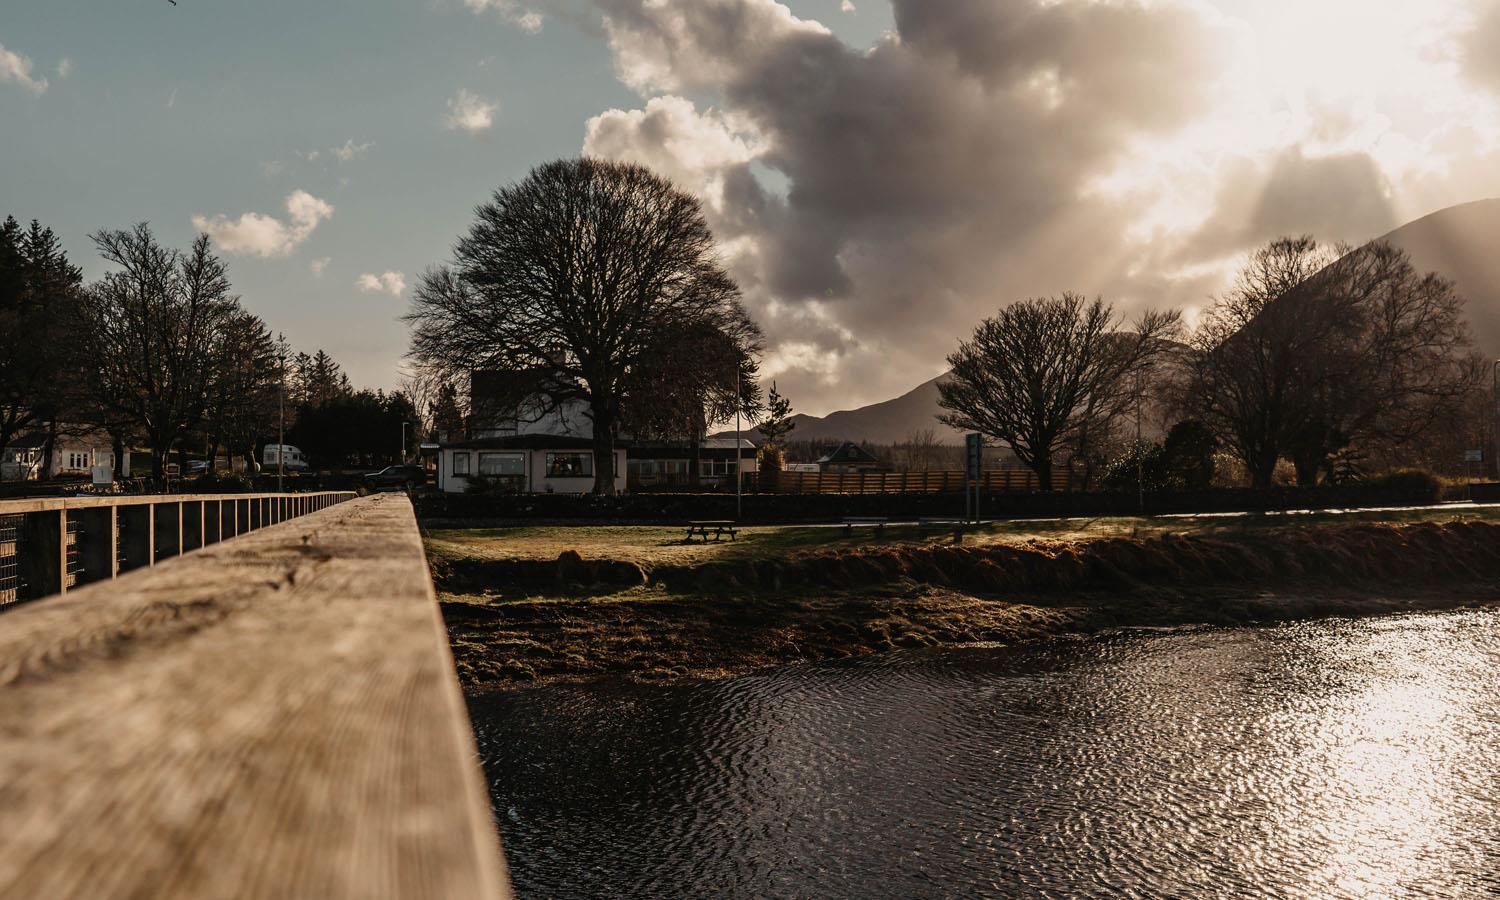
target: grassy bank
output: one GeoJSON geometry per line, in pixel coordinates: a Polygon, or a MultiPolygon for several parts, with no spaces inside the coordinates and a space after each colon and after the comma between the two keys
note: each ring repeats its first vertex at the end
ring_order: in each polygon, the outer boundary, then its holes
{"type": "Polygon", "coordinates": [[[750,529],[735,543],[683,545],[679,529],[642,527],[484,529],[429,531],[428,543],[459,670],[468,691],[484,691],[543,681],[615,674],[651,678],[725,674],[791,661],[841,658],[902,648],[980,642],[1011,642],[1126,625],[1233,624],[1329,614],[1362,614],[1485,603],[1500,597],[1500,515],[1480,509],[1368,514],[1184,519],[1108,519],[996,524],[952,547],[946,534],[892,528],[879,540],[870,532],[808,527],[750,529]]]}

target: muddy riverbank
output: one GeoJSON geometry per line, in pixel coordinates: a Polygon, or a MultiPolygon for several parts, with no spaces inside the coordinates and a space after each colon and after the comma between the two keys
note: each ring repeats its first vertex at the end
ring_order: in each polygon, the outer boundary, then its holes
{"type": "Polygon", "coordinates": [[[722,676],[784,663],[863,656],[903,648],[981,643],[1014,643],[1122,626],[1231,625],[1330,615],[1366,615],[1500,602],[1500,524],[1455,522],[1400,525],[1361,524],[1242,536],[1121,538],[954,547],[936,543],[873,545],[771,557],[653,566],[636,560],[594,559],[569,551],[552,560],[444,558],[433,565],[459,673],[470,694],[546,682],[614,675],[643,679],[722,676]]]}

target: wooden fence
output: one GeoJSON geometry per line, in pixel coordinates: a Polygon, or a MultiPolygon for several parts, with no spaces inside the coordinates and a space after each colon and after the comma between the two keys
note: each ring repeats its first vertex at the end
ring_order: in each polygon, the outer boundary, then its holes
{"type": "Polygon", "coordinates": [[[15,602],[59,594],[88,583],[110,579],[125,571],[153,566],[159,561],[352,499],[354,492],[168,495],[58,498],[0,501],[0,609],[15,602]]]}
{"type": "MultiPolygon", "coordinates": [[[[916,493],[962,493],[965,487],[965,474],[962,470],[940,471],[834,473],[771,471],[745,474],[745,491],[752,493],[806,494],[893,494],[916,493]]],[[[1002,467],[983,470],[982,490],[987,493],[1027,493],[1038,491],[1040,481],[1031,469],[1023,467],[1002,467]]],[[[1081,484],[1081,478],[1068,468],[1056,468],[1052,474],[1052,490],[1071,491],[1081,484]]]]}
{"type": "MultiPolygon", "coordinates": [[[[502,898],[508,895],[504,864],[469,724],[410,501],[403,494],[379,494],[346,502],[40,603],[23,604],[0,615],[0,897],[107,900],[114,898],[371,898],[502,898]]],[[[278,506],[240,497],[209,498],[270,523],[278,506]]]]}

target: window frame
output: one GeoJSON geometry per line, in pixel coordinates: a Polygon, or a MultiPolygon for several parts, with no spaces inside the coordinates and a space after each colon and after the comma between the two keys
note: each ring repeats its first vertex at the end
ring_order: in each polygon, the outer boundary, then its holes
{"type": "Polygon", "coordinates": [[[456,477],[466,477],[470,475],[472,471],[470,465],[470,451],[455,451],[452,453],[451,474],[456,477]],[[463,463],[460,468],[460,461],[463,463]]]}
{"type": "Polygon", "coordinates": [[[595,473],[593,454],[589,451],[547,451],[544,458],[544,466],[545,478],[550,479],[577,478],[593,478],[595,473]],[[555,469],[558,459],[563,457],[570,458],[577,458],[584,461],[580,472],[557,473],[555,469]]]}

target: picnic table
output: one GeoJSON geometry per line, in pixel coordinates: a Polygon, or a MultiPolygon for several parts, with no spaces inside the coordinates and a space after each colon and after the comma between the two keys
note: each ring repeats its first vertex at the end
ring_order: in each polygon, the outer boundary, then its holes
{"type": "Polygon", "coordinates": [[[883,535],[883,529],[888,521],[888,517],[845,517],[842,521],[846,530],[846,535],[851,535],[855,526],[867,527],[874,527],[877,536],[883,535]]]}
{"type": "Polygon", "coordinates": [[[729,520],[699,520],[689,522],[685,542],[690,544],[696,536],[701,537],[705,544],[710,540],[710,532],[712,532],[712,541],[719,542],[726,533],[732,541],[736,540],[737,530],[733,521],[729,520]]]}

